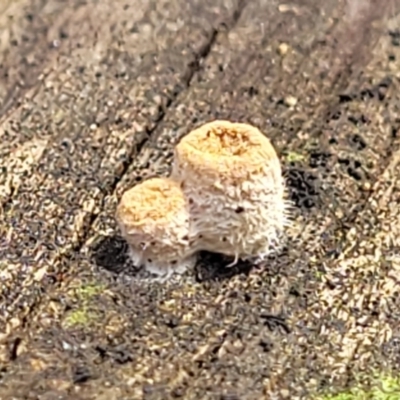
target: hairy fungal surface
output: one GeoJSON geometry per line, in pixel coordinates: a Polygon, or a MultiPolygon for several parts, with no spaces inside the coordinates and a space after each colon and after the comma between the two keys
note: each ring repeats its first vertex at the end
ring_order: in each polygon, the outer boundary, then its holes
{"type": "Polygon", "coordinates": [[[251,125],[218,120],[206,124],[191,132],[178,143],[175,150],[175,157],[171,177],[181,185],[190,207],[193,233],[196,237],[197,248],[242,258],[263,258],[278,248],[284,228],[287,222],[287,203],[284,199],[285,187],[280,163],[274,148],[266,136],[251,125]]]}
{"type": "Polygon", "coordinates": [[[152,178],[137,185],[124,193],[117,208],[116,218],[123,236],[130,246],[130,254],[136,266],[144,266],[149,273],[160,276],[169,277],[173,272],[181,273],[194,266],[195,260],[190,245],[190,217],[186,199],[179,185],[175,182],[167,178],[152,178]]]}

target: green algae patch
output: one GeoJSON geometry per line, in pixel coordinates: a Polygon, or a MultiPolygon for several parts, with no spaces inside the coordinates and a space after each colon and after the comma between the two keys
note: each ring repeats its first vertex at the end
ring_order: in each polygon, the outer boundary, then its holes
{"type": "Polygon", "coordinates": [[[94,296],[101,294],[105,289],[104,285],[88,283],[90,284],[84,284],[74,289],[77,296],[84,301],[89,300],[94,296]]]}
{"type": "Polygon", "coordinates": [[[329,394],[317,397],[315,400],[400,400],[400,377],[396,377],[385,375],[373,379],[369,389],[355,386],[347,391],[335,394],[329,394]]]}
{"type": "Polygon", "coordinates": [[[63,321],[64,328],[86,327],[99,320],[100,316],[99,310],[97,310],[95,301],[96,297],[102,293],[105,289],[103,285],[89,283],[85,283],[87,284],[73,285],[68,292],[68,296],[69,300],[72,305],[72,309],[68,311],[63,321]]]}
{"type": "Polygon", "coordinates": [[[291,151],[289,151],[285,156],[286,161],[290,163],[300,162],[305,160],[305,156],[299,153],[291,151]]]}
{"type": "Polygon", "coordinates": [[[67,327],[82,326],[87,325],[94,319],[95,315],[92,314],[94,313],[90,313],[85,309],[79,309],[73,311],[68,314],[64,321],[64,326],[67,327]]]}

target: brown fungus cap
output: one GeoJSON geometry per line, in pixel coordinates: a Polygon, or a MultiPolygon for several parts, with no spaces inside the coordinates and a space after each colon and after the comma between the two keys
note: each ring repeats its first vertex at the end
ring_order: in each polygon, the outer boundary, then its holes
{"type": "Polygon", "coordinates": [[[273,163],[279,174],[280,172],[280,164],[275,150],[266,136],[261,133],[256,127],[243,123],[237,123],[221,120],[217,120],[205,124],[192,131],[181,140],[176,147],[176,163],[186,169],[219,181],[229,181],[233,183],[243,182],[253,175],[262,174],[267,164],[273,163]]]}
{"type": "Polygon", "coordinates": [[[177,212],[184,210],[186,206],[186,200],[182,191],[177,183],[167,178],[152,178],[137,185],[124,193],[118,206],[117,211],[117,219],[122,219],[131,227],[142,227],[151,224],[155,224],[168,225],[175,216],[177,212]]]}

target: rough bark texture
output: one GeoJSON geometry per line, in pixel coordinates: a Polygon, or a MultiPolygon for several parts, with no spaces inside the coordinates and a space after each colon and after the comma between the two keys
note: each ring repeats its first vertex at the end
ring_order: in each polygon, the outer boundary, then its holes
{"type": "Polygon", "coordinates": [[[342,390],[361,377],[367,381],[372,371],[390,372],[399,364],[400,316],[399,288],[400,111],[400,19],[398,1],[302,0],[284,3],[277,0],[134,0],[0,0],[0,399],[255,399],[308,398],[327,389],[342,390]],[[216,118],[252,123],[268,135],[279,154],[296,209],[295,226],[288,246],[261,270],[244,263],[229,269],[223,267],[231,261],[203,253],[195,272],[167,283],[141,283],[126,259],[126,245],[118,236],[114,216],[120,194],[140,180],[169,173],[173,147],[179,138],[193,128],[216,118]]]}

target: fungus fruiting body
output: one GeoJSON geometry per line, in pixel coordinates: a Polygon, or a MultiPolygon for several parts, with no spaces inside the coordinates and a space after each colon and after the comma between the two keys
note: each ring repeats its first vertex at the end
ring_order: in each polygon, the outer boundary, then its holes
{"type": "Polygon", "coordinates": [[[278,248],[287,219],[287,203],[284,199],[285,187],[279,160],[273,146],[265,135],[251,125],[217,120],[204,125],[183,137],[176,147],[171,177],[180,184],[189,204],[192,223],[192,232],[196,239],[197,248],[214,252],[235,256],[235,261],[239,258],[263,258],[278,248]]]}
{"type": "Polygon", "coordinates": [[[181,273],[194,266],[195,260],[190,244],[190,217],[186,199],[181,189],[177,183],[167,178],[152,178],[137,185],[124,193],[117,208],[116,218],[123,236],[130,246],[130,253],[135,265],[144,266],[147,271],[155,275],[168,277],[175,272],[181,273]]]}

